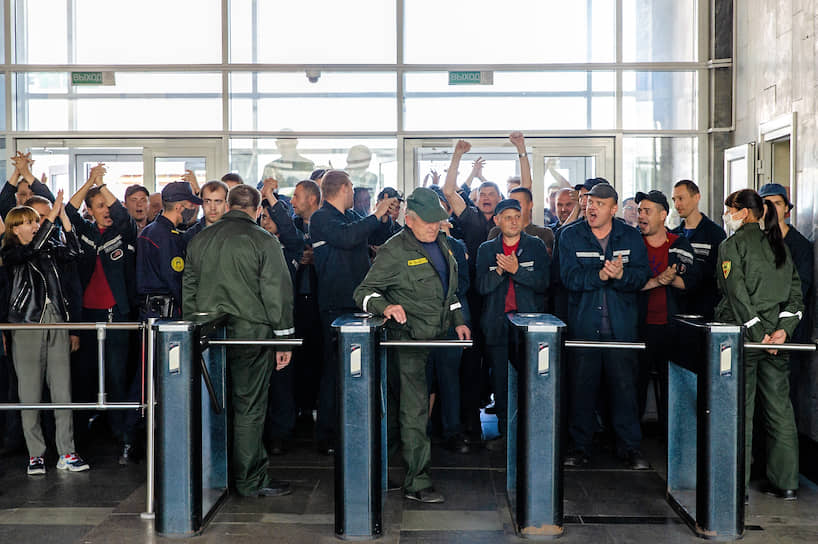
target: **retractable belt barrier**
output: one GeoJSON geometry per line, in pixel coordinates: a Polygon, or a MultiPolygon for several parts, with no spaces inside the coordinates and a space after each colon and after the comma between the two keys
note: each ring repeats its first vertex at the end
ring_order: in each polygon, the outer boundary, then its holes
{"type": "Polygon", "coordinates": [[[383,326],[387,319],[366,314],[349,314],[337,318],[332,325],[338,335],[339,364],[338,401],[339,446],[335,456],[335,532],[340,539],[361,540],[377,538],[382,532],[382,508],[387,479],[386,410],[386,348],[423,347],[441,347],[460,348],[472,346],[471,341],[449,340],[411,341],[385,339],[383,326]]]}
{"type": "Polygon", "coordinates": [[[194,536],[199,533],[226,496],[228,485],[228,472],[226,347],[242,345],[275,346],[296,346],[302,344],[300,339],[273,340],[261,339],[225,339],[225,318],[205,314],[197,314],[194,321],[157,321],[150,324],[155,338],[154,348],[157,382],[156,469],[156,531],[160,534],[177,537],[194,536]]]}

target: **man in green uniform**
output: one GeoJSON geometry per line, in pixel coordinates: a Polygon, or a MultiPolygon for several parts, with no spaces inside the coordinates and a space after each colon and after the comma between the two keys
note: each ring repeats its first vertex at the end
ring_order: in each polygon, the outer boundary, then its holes
{"type": "MultiPolygon", "coordinates": [[[[284,338],[293,335],[293,291],[290,277],[279,242],[254,222],[261,210],[259,191],[247,185],[237,185],[228,194],[229,211],[217,222],[205,229],[192,240],[187,249],[187,261],[183,277],[183,312],[186,319],[199,312],[224,314],[228,315],[227,332],[229,338],[250,339],[284,338]]],[[[238,493],[245,496],[276,496],[290,494],[289,483],[270,481],[267,472],[268,462],[262,439],[268,394],[273,364],[270,349],[258,346],[229,347],[227,355],[231,384],[231,403],[233,432],[232,455],[232,476],[238,493]]],[[[275,355],[275,369],[280,370],[289,364],[291,351],[277,351],[275,355]]]]}
{"type": "MultiPolygon", "coordinates": [[[[372,267],[353,295],[357,305],[365,311],[389,317],[388,327],[390,338],[424,340],[442,338],[453,325],[459,339],[470,339],[471,333],[465,323],[457,296],[457,265],[444,235],[440,230],[440,222],[449,218],[435,192],[426,188],[417,188],[407,200],[406,227],[382,246],[372,267]]],[[[444,502],[444,496],[433,488],[430,473],[430,441],[426,433],[429,402],[426,375],[429,348],[400,348],[388,362],[388,442],[390,457],[397,455],[400,440],[406,471],[404,486],[405,498],[430,503],[444,502]]]]}

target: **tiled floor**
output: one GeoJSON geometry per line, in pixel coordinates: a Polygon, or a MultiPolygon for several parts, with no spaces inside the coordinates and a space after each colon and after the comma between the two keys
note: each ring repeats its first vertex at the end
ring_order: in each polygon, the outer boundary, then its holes
{"type": "MultiPolygon", "coordinates": [[[[24,458],[0,459],[0,543],[138,543],[171,542],[154,534],[152,522],[139,518],[145,507],[144,464],[120,468],[110,445],[101,449],[106,453],[87,457],[93,468],[89,473],[71,474],[55,471],[52,459],[46,477],[31,478],[24,475],[24,458]]],[[[404,500],[399,492],[388,492],[384,507],[384,535],[377,541],[385,543],[489,543],[522,542],[515,536],[505,494],[504,455],[483,450],[462,456],[433,447],[433,478],[447,500],[443,505],[426,505],[404,500]]],[[[589,469],[565,471],[565,533],[560,542],[626,543],[631,542],[700,542],[667,504],[663,477],[664,453],[657,441],[646,440],[645,449],[656,470],[640,472],[626,470],[612,457],[599,453],[589,469]]],[[[272,475],[293,482],[294,495],[281,498],[249,499],[229,497],[200,536],[187,540],[192,543],[266,542],[275,543],[338,543],[333,531],[333,459],[313,453],[309,441],[298,441],[288,454],[273,458],[272,475]]],[[[769,543],[818,542],[818,487],[803,479],[798,502],[779,502],[751,488],[744,541],[769,543]]],[[[393,478],[400,477],[399,469],[391,469],[393,478]]]]}

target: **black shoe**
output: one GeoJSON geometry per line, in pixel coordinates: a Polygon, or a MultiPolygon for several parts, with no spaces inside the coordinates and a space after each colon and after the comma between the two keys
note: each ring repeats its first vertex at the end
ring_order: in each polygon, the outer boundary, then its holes
{"type": "Polygon", "coordinates": [[[266,486],[258,489],[257,496],[262,497],[275,497],[288,495],[292,493],[289,482],[277,481],[273,481],[266,486]]]}
{"type": "Polygon", "coordinates": [[[627,463],[629,467],[633,470],[646,470],[650,469],[650,465],[639,450],[632,450],[627,453],[627,463]]]}
{"type": "Polygon", "coordinates": [[[465,454],[470,452],[471,448],[462,435],[455,435],[445,440],[444,445],[445,448],[450,451],[461,454],[465,454]]]}
{"type": "Polygon", "coordinates": [[[317,451],[322,455],[330,456],[335,454],[335,447],[332,441],[323,440],[319,440],[317,444],[317,451]]]}
{"type": "Polygon", "coordinates": [[[432,486],[425,489],[413,492],[405,491],[403,496],[407,499],[413,500],[424,503],[442,503],[446,500],[443,495],[435,490],[432,486]]]}
{"type": "Polygon", "coordinates": [[[563,461],[563,465],[567,467],[582,467],[588,465],[590,461],[589,457],[584,451],[580,450],[571,450],[565,457],[563,461]]]}
{"type": "Polygon", "coordinates": [[[763,489],[763,492],[768,495],[787,501],[792,501],[797,500],[797,490],[793,489],[780,489],[776,487],[771,484],[767,484],[763,489]]]}
{"type": "Polygon", "coordinates": [[[120,455],[118,459],[118,464],[123,466],[131,464],[135,462],[134,450],[134,446],[130,443],[125,443],[122,447],[120,455]]]}
{"type": "Polygon", "coordinates": [[[387,491],[394,491],[402,489],[402,485],[396,481],[392,480],[393,479],[388,479],[387,482],[387,491]]]}
{"type": "Polygon", "coordinates": [[[269,454],[273,456],[277,456],[282,455],[286,452],[285,444],[283,439],[278,438],[272,440],[269,447],[269,454]]]}

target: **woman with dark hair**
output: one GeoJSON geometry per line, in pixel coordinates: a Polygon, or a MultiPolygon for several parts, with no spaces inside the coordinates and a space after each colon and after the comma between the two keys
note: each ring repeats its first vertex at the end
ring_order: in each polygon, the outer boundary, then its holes
{"type": "MultiPolygon", "coordinates": [[[[63,292],[61,278],[64,272],[63,263],[76,259],[79,253],[79,242],[65,213],[62,201],[62,191],[59,191],[55,203],[41,225],[39,213],[29,206],[19,206],[12,209],[6,217],[6,230],[0,253],[3,267],[7,270],[10,289],[8,303],[8,321],[14,323],[59,323],[69,321],[69,307],[63,292]],[[54,233],[58,216],[62,222],[65,234],[66,244],[61,243],[54,233]]],[[[18,390],[20,402],[28,404],[41,402],[43,380],[47,382],[53,403],[71,403],[70,345],[68,331],[52,329],[33,329],[12,331],[12,350],[14,367],[18,377],[18,390]]],[[[75,451],[71,410],[55,410],[56,442],[60,455],[57,465],[58,469],[76,472],[88,470],[89,466],[75,451]]],[[[45,474],[44,456],[46,445],[39,422],[39,412],[35,410],[23,410],[21,415],[24,436],[30,457],[27,471],[29,475],[45,474]]]]}
{"type": "Polygon", "coordinates": [[[745,483],[749,484],[751,464],[753,417],[757,394],[766,440],[768,483],[764,492],[788,500],[796,500],[798,483],[798,439],[793,410],[789,395],[789,369],[787,353],[776,350],[773,346],[784,342],[791,337],[802,316],[803,308],[799,277],[783,239],[774,204],[764,200],[753,190],[745,189],[730,194],[725,201],[724,226],[733,233],[719,247],[717,278],[722,297],[715,311],[716,320],[728,323],[744,324],[748,341],[770,344],[769,350],[746,350],[744,364],[745,386],[745,483]]]}

